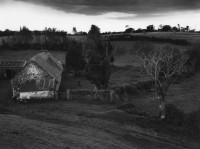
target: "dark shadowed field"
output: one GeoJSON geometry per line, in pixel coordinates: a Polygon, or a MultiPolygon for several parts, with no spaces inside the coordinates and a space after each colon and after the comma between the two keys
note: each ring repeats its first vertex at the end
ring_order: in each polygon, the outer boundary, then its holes
{"type": "MultiPolygon", "coordinates": [[[[64,100],[38,101],[32,101],[22,104],[15,103],[12,99],[12,88],[9,80],[0,80],[0,149],[21,149],[25,148],[38,149],[86,149],[159,149],[182,149],[184,148],[199,149],[200,145],[198,140],[193,139],[193,136],[189,136],[185,134],[184,128],[174,125],[169,122],[165,123],[159,120],[158,101],[155,100],[152,93],[141,92],[140,94],[128,96],[128,102],[124,105],[101,103],[94,101],[68,101],[64,100]]],[[[142,76],[138,68],[139,65],[136,57],[130,55],[130,50],[134,49],[134,42],[124,41],[117,42],[111,42],[118,48],[121,53],[117,55],[114,63],[116,66],[112,69],[112,73],[109,86],[112,87],[129,85],[133,86],[140,81],[145,80],[144,76],[142,76]]],[[[197,111],[200,107],[200,73],[184,80],[180,83],[171,86],[167,97],[167,104],[175,105],[181,111],[188,114],[197,111]]],[[[25,60],[39,52],[31,49],[23,51],[0,51],[0,58],[4,58],[21,60],[25,60]]],[[[193,34],[190,36],[183,34],[177,37],[176,34],[166,33],[165,37],[181,38],[186,37],[190,40],[190,38],[199,39],[199,35],[193,34]]],[[[77,78],[70,79],[65,77],[63,81],[64,88],[68,86],[76,88],[76,82],[77,78]]],[[[65,59],[65,52],[54,51],[50,51],[50,53],[63,63],[65,59]]],[[[94,87],[84,79],[82,88],[94,87]]],[[[189,47],[183,46],[179,46],[180,50],[185,50],[189,47]]],[[[147,36],[158,36],[157,34],[147,34],[147,36]]],[[[159,36],[164,36],[160,33],[159,36]]]]}
{"type": "MultiPolygon", "coordinates": [[[[166,148],[166,149],[198,148],[199,146],[187,142],[169,134],[146,127],[140,126],[140,122],[148,126],[148,121],[143,118],[129,114],[118,108],[116,110],[116,105],[102,104],[95,102],[81,102],[60,100],[56,101],[46,101],[30,102],[23,104],[17,104],[12,101],[11,96],[11,88],[9,80],[0,81],[1,90],[0,91],[0,132],[1,136],[0,143],[1,148],[10,149],[15,148],[19,149],[26,148],[39,148],[43,149],[48,148],[61,148],[65,149],[74,148],[86,149],[90,148],[123,149],[147,149],[166,148]]],[[[156,109],[149,106],[146,99],[142,98],[131,101],[139,104],[142,100],[146,102],[143,106],[143,108],[156,109]],[[140,99],[140,102],[136,101],[140,99]]]]}

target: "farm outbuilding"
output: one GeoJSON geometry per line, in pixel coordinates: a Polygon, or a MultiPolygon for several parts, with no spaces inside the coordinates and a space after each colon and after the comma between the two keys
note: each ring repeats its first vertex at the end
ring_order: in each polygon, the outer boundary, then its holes
{"type": "Polygon", "coordinates": [[[13,98],[19,101],[23,100],[34,99],[41,99],[45,98],[46,99],[57,98],[57,94],[61,81],[61,77],[63,69],[62,64],[59,63],[49,52],[45,51],[38,54],[33,57],[29,60],[27,62],[25,66],[19,71],[11,82],[12,82],[13,94],[13,98]]]}
{"type": "Polygon", "coordinates": [[[10,79],[14,77],[16,73],[26,65],[26,61],[16,60],[0,60],[0,79],[10,79]]]}

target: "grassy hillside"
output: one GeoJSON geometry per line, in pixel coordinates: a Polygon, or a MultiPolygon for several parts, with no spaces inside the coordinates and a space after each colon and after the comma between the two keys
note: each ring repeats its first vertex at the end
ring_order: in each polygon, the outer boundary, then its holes
{"type": "Polygon", "coordinates": [[[132,115],[126,113],[119,109],[115,109],[115,105],[100,104],[94,103],[76,102],[61,100],[57,101],[35,102],[23,104],[17,104],[12,101],[10,95],[11,87],[9,81],[0,81],[0,86],[5,90],[0,90],[0,130],[1,136],[0,143],[0,147],[6,149],[10,149],[14,148],[18,149],[25,148],[56,148],[60,149],[79,148],[83,149],[94,148],[100,149],[101,148],[113,149],[117,148],[122,149],[131,149],[135,148],[142,149],[148,148],[149,149],[158,149],[162,148],[167,149],[179,149],[191,147],[191,144],[186,144],[189,142],[182,141],[178,138],[173,137],[168,134],[164,134],[158,131],[138,126],[136,122],[139,122],[145,124],[145,119],[132,115]]]}
{"type": "Polygon", "coordinates": [[[168,38],[175,39],[183,39],[188,41],[194,44],[194,43],[198,43],[200,39],[200,35],[199,33],[195,33],[181,32],[152,32],[148,33],[148,32],[146,33],[134,33],[133,35],[143,36],[152,37],[168,38]]]}
{"type": "MultiPolygon", "coordinates": [[[[140,65],[136,56],[130,54],[131,52],[137,50],[139,44],[142,44],[142,42],[130,41],[112,41],[112,43],[114,46],[116,51],[120,51],[116,53],[114,64],[118,66],[122,66],[131,65],[136,67],[140,65]],[[120,54],[117,54],[118,53],[120,54]]],[[[147,42],[144,44],[149,44],[153,46],[159,48],[157,47],[167,46],[167,45],[180,50],[182,51],[186,51],[186,50],[191,48],[191,46],[182,46],[170,44],[163,44],[147,42]]]]}
{"type": "MultiPolygon", "coordinates": [[[[194,44],[199,42],[200,38],[200,33],[196,33],[180,32],[147,32],[145,33],[137,33],[127,34],[125,35],[141,36],[154,37],[163,38],[180,39],[186,40],[194,44]]],[[[79,41],[86,41],[86,37],[88,36],[70,36],[68,37],[79,41]]],[[[102,35],[102,37],[108,37],[114,35],[119,35],[119,34],[108,34],[106,35],[102,35]]],[[[121,35],[123,34],[120,34],[120,36],[121,35]]]]}
{"type": "MultiPolygon", "coordinates": [[[[64,100],[52,101],[35,101],[24,104],[17,104],[12,101],[12,94],[11,85],[9,80],[0,80],[0,132],[1,136],[0,143],[0,148],[10,149],[15,148],[19,149],[24,148],[61,148],[65,149],[76,148],[87,148],[130,149],[134,148],[141,149],[147,148],[149,149],[164,148],[176,149],[189,148],[193,149],[200,148],[200,144],[193,142],[193,135],[187,135],[184,127],[179,125],[174,125],[169,122],[161,121],[157,118],[159,114],[158,103],[154,98],[154,94],[150,93],[142,92],[136,95],[129,95],[127,98],[128,103],[123,106],[84,101],[68,101],[64,100]]],[[[111,77],[109,87],[124,86],[133,86],[140,81],[145,80],[138,68],[139,64],[137,58],[129,53],[137,47],[137,42],[127,41],[113,41],[112,44],[116,47],[120,54],[116,55],[111,77]]],[[[197,111],[200,107],[200,96],[199,92],[200,88],[200,72],[195,75],[182,81],[181,83],[172,85],[167,96],[167,104],[174,104],[178,109],[187,114],[197,111]]],[[[6,51],[0,51],[0,59],[21,60],[26,60],[41,51],[32,50],[14,51],[8,50],[6,51]]],[[[200,37],[198,34],[182,33],[146,33],[145,36],[154,36],[176,38],[187,38],[187,40],[198,41],[200,37]]],[[[59,60],[64,62],[65,56],[65,52],[53,51],[49,52],[59,60]]],[[[76,85],[75,80],[65,80],[65,85],[76,85]]],[[[183,51],[191,47],[183,46],[179,46],[171,45],[183,51]]],[[[82,83],[86,86],[90,85],[85,79],[82,83]]],[[[162,46],[162,45],[154,42],[154,46],[162,46]]]]}

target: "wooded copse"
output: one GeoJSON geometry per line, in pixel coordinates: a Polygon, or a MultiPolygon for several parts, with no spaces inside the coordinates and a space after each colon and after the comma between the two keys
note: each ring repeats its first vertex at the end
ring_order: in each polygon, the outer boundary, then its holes
{"type": "Polygon", "coordinates": [[[110,76],[111,74],[110,65],[114,60],[114,48],[108,40],[107,42],[103,41],[100,35],[100,28],[94,25],[92,25],[90,30],[89,30],[87,38],[87,42],[83,43],[82,44],[75,41],[73,41],[74,43],[72,47],[72,49],[69,49],[66,55],[66,69],[73,68],[76,72],[80,70],[85,70],[87,79],[94,83],[98,89],[107,89],[108,87],[110,76]]]}
{"type": "Polygon", "coordinates": [[[67,32],[63,31],[59,31],[54,28],[46,28],[42,31],[32,31],[27,28],[25,26],[19,29],[21,30],[17,32],[18,31],[12,32],[14,31],[4,31],[6,32],[8,36],[3,37],[1,40],[2,44],[0,45],[0,49],[22,50],[30,49],[39,50],[44,49],[49,50],[62,51],[66,51],[70,48],[69,47],[71,40],[70,38],[67,38],[67,32]]]}

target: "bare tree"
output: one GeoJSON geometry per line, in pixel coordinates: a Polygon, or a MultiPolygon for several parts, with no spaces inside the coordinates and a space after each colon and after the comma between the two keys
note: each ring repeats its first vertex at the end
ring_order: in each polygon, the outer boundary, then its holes
{"type": "Polygon", "coordinates": [[[162,119],[165,118],[166,113],[165,112],[165,105],[166,103],[165,98],[167,94],[169,88],[171,84],[175,82],[186,69],[185,70],[185,65],[187,58],[178,50],[172,48],[168,46],[169,47],[163,47],[159,49],[155,49],[150,52],[146,53],[142,52],[139,55],[141,63],[143,69],[142,69],[149,80],[153,80],[155,83],[155,88],[156,98],[159,102],[159,107],[162,119]]]}

